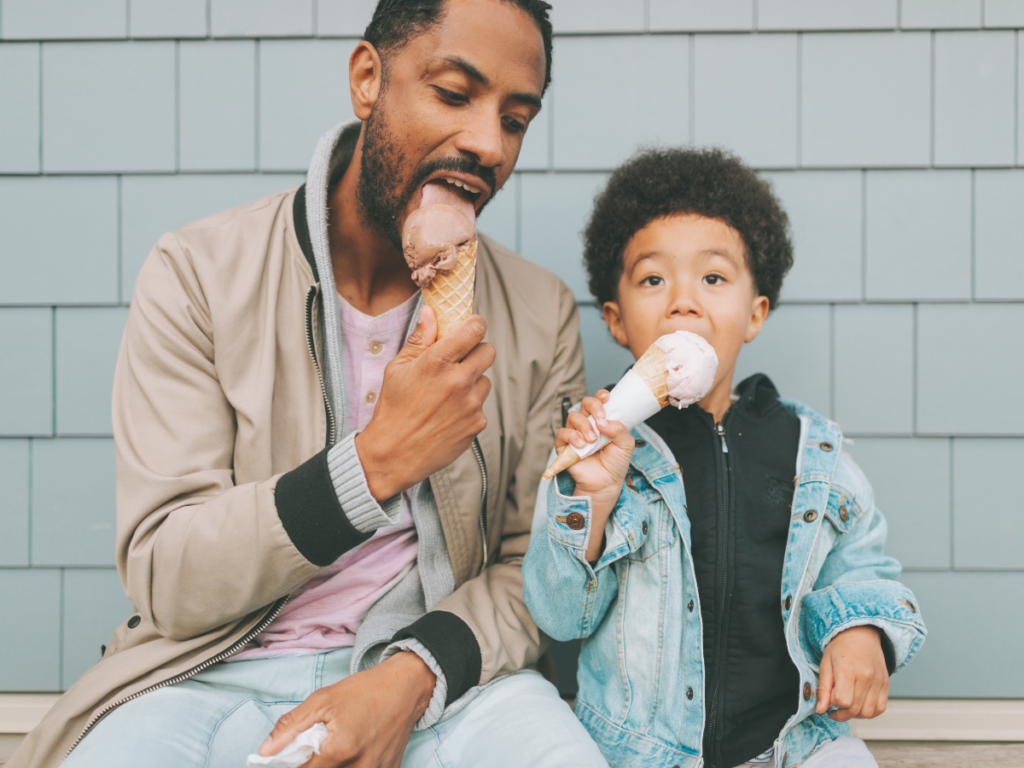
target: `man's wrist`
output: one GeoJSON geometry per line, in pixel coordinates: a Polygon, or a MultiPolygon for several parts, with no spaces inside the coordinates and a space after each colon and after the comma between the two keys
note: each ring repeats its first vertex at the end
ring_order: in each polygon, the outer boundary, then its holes
{"type": "Polygon", "coordinates": [[[379,452],[375,450],[376,444],[372,437],[368,437],[365,431],[356,435],[354,440],[355,448],[365,476],[367,485],[371,495],[379,504],[406,490],[393,475],[394,462],[383,459],[379,456],[379,452]]]}
{"type": "Polygon", "coordinates": [[[437,679],[435,674],[421,657],[411,649],[404,649],[392,657],[402,666],[402,673],[412,689],[415,703],[415,718],[417,722],[425,713],[432,698],[437,679]]]}

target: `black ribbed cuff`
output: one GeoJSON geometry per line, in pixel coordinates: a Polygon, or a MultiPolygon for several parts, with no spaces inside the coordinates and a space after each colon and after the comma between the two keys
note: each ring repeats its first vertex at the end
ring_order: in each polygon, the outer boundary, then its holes
{"type": "Polygon", "coordinates": [[[327,464],[326,448],[295,469],[282,475],[276,486],[275,497],[279,517],[292,542],[302,555],[315,565],[323,567],[331,564],[343,554],[371,537],[373,531],[364,534],[355,529],[346,516],[338,499],[327,464]]]}
{"type": "Polygon", "coordinates": [[[444,674],[447,685],[446,708],[480,682],[482,666],[482,657],[479,645],[473,632],[463,619],[448,611],[430,611],[412,624],[396,633],[391,642],[412,638],[416,639],[427,649],[437,662],[444,674]]]}
{"type": "Polygon", "coordinates": [[[889,676],[892,676],[896,668],[896,656],[894,647],[892,642],[884,630],[879,628],[879,632],[882,649],[889,676]]]}

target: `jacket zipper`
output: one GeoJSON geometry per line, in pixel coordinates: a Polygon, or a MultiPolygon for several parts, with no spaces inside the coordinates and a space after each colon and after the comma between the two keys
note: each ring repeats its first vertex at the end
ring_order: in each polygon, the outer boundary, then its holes
{"type": "Polygon", "coordinates": [[[336,440],[336,422],[332,406],[327,392],[326,385],[322,370],[316,355],[314,340],[312,312],[317,290],[317,285],[311,286],[307,295],[305,313],[307,346],[317,373],[325,406],[328,424],[327,447],[332,447],[336,440]]]}
{"type": "Polygon", "coordinates": [[[91,719],[84,730],[75,741],[65,755],[65,760],[97,723],[110,712],[124,704],[156,690],[180,683],[237,653],[266,629],[279,615],[288,601],[290,596],[285,596],[278,601],[272,609],[260,622],[230,647],[185,672],[137,692],[104,707],[91,719]]]}
{"type": "Polygon", "coordinates": [[[479,524],[483,555],[481,571],[487,567],[488,563],[488,552],[486,510],[487,501],[488,481],[486,469],[481,449],[478,440],[475,438],[472,445],[473,452],[477,462],[482,478],[481,507],[480,505],[479,524]]]}
{"type": "Polygon", "coordinates": [[[723,632],[724,618],[728,600],[728,558],[730,511],[728,449],[723,421],[714,426],[721,443],[720,462],[720,471],[723,509],[721,565],[721,574],[722,592],[720,609],[716,621],[716,630],[715,683],[708,718],[708,734],[710,749],[709,762],[714,766],[716,759],[713,747],[715,743],[716,725],[718,710],[722,660],[724,648],[723,632]]]}

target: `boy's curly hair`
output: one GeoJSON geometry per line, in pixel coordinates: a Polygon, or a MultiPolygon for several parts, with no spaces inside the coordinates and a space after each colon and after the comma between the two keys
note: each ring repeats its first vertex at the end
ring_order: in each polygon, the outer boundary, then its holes
{"type": "Polygon", "coordinates": [[[612,174],[605,189],[596,197],[594,209],[584,233],[584,256],[589,288],[599,306],[616,299],[626,246],[636,233],[657,219],[678,214],[694,214],[723,221],[739,233],[746,247],[747,264],[759,294],[768,297],[770,310],[776,306],[783,279],[793,263],[788,217],[768,182],[757,177],[753,171],[732,154],[716,148],[706,149],[662,149],[641,151],[612,174]]]}

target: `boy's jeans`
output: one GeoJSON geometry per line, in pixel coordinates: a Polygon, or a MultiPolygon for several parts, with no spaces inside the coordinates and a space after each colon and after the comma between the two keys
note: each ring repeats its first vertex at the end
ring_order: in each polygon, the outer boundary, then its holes
{"type": "MultiPolygon", "coordinates": [[[[352,649],[344,648],[322,653],[222,663],[179,684],[161,689],[121,706],[100,722],[71,754],[62,768],[136,768],[239,768],[259,746],[279,717],[299,704],[315,690],[348,676],[352,649]]],[[[491,682],[463,710],[432,727],[412,734],[402,764],[403,768],[501,766],[608,766],[594,742],[552,685],[537,672],[526,670],[491,682]]]]}
{"type": "MultiPolygon", "coordinates": [[[[847,736],[843,736],[821,746],[808,760],[801,764],[801,768],[879,768],[877,763],[862,740],[847,736]]],[[[765,763],[745,763],[735,768],[766,768],[765,763]]],[[[775,764],[773,759],[767,764],[770,766],[775,764]]]]}

